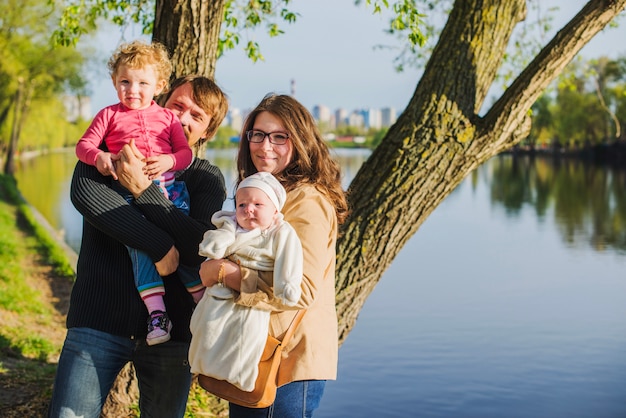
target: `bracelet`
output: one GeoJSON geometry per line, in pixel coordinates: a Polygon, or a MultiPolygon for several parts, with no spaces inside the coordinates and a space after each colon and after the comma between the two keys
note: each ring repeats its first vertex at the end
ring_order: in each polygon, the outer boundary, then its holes
{"type": "Polygon", "coordinates": [[[225,283],[224,284],[225,274],[225,263],[226,262],[222,261],[219,267],[218,273],[217,284],[218,286],[223,287],[224,287],[225,283]]]}

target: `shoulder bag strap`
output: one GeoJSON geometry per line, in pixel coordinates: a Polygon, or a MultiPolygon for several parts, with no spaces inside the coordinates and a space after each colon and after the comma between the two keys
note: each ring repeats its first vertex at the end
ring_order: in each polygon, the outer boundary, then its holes
{"type": "Polygon", "coordinates": [[[295,331],[306,311],[307,310],[303,309],[297,312],[292,321],[283,338],[281,343],[283,346],[287,344],[290,339],[295,331]]]}

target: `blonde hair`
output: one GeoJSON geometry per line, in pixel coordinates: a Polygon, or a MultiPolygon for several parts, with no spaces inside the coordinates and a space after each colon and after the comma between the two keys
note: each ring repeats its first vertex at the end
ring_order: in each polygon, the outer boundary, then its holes
{"type": "Polygon", "coordinates": [[[164,45],[156,42],[149,44],[139,40],[133,42],[121,44],[110,58],[107,67],[112,78],[116,77],[119,67],[123,65],[133,69],[143,68],[149,65],[154,67],[157,77],[157,81],[165,81],[165,89],[167,87],[172,70],[172,65],[167,50],[164,45]]]}
{"type": "Polygon", "coordinates": [[[291,96],[268,94],[247,117],[241,133],[237,162],[239,181],[258,171],[252,161],[246,131],[253,129],[256,117],[262,112],[268,112],[280,119],[284,127],[289,132],[289,138],[293,146],[293,158],[282,172],[275,175],[288,192],[303,184],[310,184],[314,186],[325,195],[335,208],[338,222],[343,224],[348,214],[348,207],[345,193],[341,186],[341,174],[339,164],[331,158],[328,147],[323,139],[311,114],[306,108],[291,96]]]}

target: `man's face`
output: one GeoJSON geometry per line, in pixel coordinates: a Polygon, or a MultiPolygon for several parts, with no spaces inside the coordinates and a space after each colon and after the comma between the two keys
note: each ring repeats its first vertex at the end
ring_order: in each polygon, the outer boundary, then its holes
{"type": "Polygon", "coordinates": [[[212,117],[209,115],[194,101],[192,85],[189,83],[185,83],[174,90],[164,106],[174,112],[178,117],[183,127],[188,140],[189,145],[192,147],[201,139],[205,137],[205,134],[212,117]]]}

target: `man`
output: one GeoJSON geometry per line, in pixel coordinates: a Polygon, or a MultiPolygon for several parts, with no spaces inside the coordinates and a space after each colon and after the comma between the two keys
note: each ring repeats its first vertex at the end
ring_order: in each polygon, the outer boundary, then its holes
{"type": "MultiPolygon", "coordinates": [[[[184,416],[191,379],[187,358],[190,338],[189,322],[194,306],[193,300],[175,274],[165,277],[165,300],[173,325],[170,341],[150,347],[145,343],[147,311],[135,287],[132,268],[126,246],[138,249],[150,255],[161,275],[165,276],[175,271],[178,264],[199,265],[204,259],[198,255],[198,246],[206,230],[212,228],[211,215],[221,208],[226,196],[223,174],[206,160],[197,157],[179,177],[187,186],[191,198],[189,217],[177,209],[143,173],[143,164],[138,158],[131,158],[128,144],[119,154],[126,156],[116,163],[119,182],[133,194],[132,208],[111,186],[111,178],[102,176],[95,167],[79,162],[72,177],[71,200],[84,219],[82,240],[67,320],[68,330],[59,363],[48,417],[99,417],[104,403],[118,373],[128,362],[133,362],[137,375],[140,394],[139,406],[142,416],[171,418],[184,416]]],[[[197,76],[189,76],[174,81],[163,105],[175,112],[183,125],[190,147],[197,147],[213,136],[227,113],[227,99],[223,92],[208,78],[197,76]]]]}

